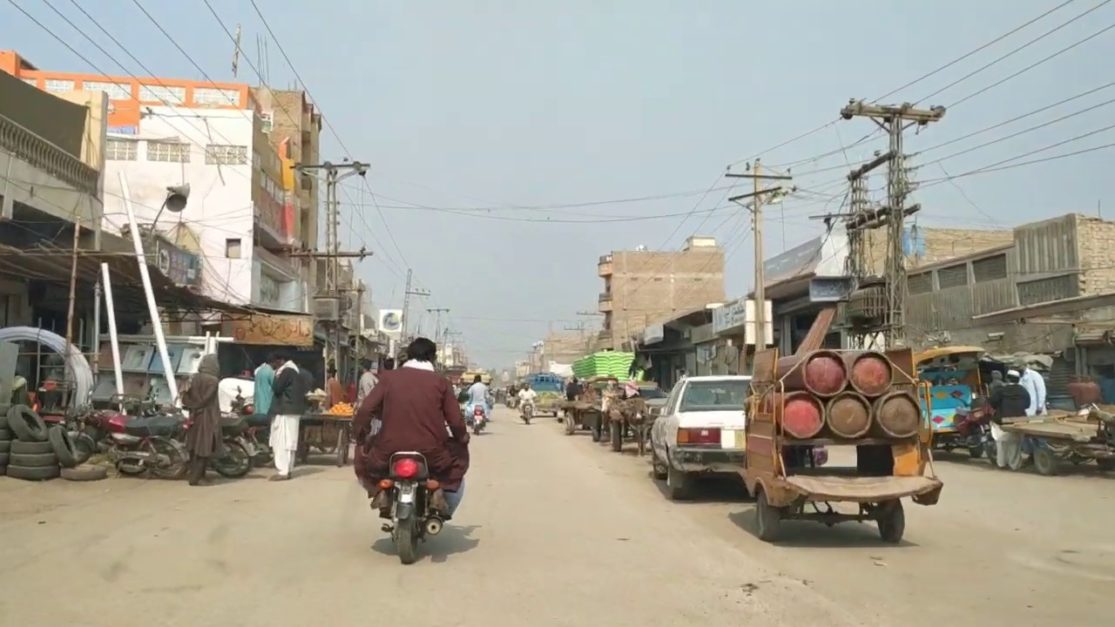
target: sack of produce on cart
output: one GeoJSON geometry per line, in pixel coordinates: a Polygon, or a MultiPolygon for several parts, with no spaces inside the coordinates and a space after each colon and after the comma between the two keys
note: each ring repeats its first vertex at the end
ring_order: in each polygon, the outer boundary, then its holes
{"type": "Polygon", "coordinates": [[[602,351],[585,357],[573,363],[573,374],[580,379],[587,379],[595,377],[613,377],[619,379],[624,379],[628,378],[631,366],[635,358],[635,353],[612,351],[602,351]]]}

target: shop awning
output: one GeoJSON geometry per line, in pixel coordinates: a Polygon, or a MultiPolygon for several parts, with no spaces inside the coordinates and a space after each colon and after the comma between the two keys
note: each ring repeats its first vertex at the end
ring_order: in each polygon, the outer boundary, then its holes
{"type": "MultiPolygon", "coordinates": [[[[120,312],[146,312],[147,308],[140,275],[134,254],[78,250],[76,277],[78,281],[92,284],[100,279],[102,262],[109,265],[115,307],[120,312]]],[[[26,249],[0,244],[0,273],[24,279],[64,285],[70,282],[72,266],[72,252],[56,247],[38,246],[26,249]]],[[[148,263],[150,277],[157,304],[166,311],[180,313],[199,313],[211,311],[240,314],[251,313],[249,308],[221,302],[174,283],[154,266],[148,263]]],[[[89,293],[82,289],[82,298],[89,293]]]]}

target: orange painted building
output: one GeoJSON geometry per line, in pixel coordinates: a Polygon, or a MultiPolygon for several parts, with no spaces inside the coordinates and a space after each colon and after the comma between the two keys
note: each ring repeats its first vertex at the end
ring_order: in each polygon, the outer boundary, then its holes
{"type": "Polygon", "coordinates": [[[165,78],[109,76],[95,74],[46,71],[40,70],[16,52],[9,50],[0,50],[0,70],[12,75],[47,92],[56,93],[79,90],[104,92],[108,95],[110,106],[108,125],[110,132],[126,133],[139,127],[142,106],[178,106],[191,108],[251,110],[255,108],[248,85],[235,83],[216,83],[165,78]]]}

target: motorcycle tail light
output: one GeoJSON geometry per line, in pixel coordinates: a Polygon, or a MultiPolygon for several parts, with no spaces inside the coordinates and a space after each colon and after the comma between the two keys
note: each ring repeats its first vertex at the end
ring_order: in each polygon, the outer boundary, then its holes
{"type": "Polygon", "coordinates": [[[426,489],[430,491],[435,491],[440,488],[440,483],[434,479],[430,479],[426,481],[426,489]]]}
{"type": "Polygon", "coordinates": [[[380,489],[385,490],[391,489],[395,483],[390,479],[383,479],[379,481],[378,485],[380,489]]]}
{"type": "Polygon", "coordinates": [[[393,469],[393,474],[398,477],[404,479],[409,479],[418,475],[419,469],[419,463],[413,459],[405,458],[395,462],[393,469]]]}
{"type": "Polygon", "coordinates": [[[474,413],[473,415],[478,417],[484,415],[484,411],[481,407],[478,407],[474,408],[474,413]]]}

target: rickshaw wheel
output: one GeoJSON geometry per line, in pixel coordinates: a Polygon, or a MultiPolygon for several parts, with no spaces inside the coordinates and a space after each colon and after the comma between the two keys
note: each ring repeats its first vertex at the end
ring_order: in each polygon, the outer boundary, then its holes
{"type": "Polygon", "coordinates": [[[782,513],[781,508],[774,507],[769,504],[765,491],[759,488],[756,503],[756,520],[757,534],[760,539],[767,542],[773,542],[777,540],[780,535],[782,513]]]}
{"type": "Polygon", "coordinates": [[[879,516],[877,519],[880,535],[883,541],[892,544],[897,544],[901,541],[904,534],[905,523],[904,510],[901,501],[895,500],[879,505],[879,516]]]}
{"type": "Polygon", "coordinates": [[[1098,468],[1102,471],[1110,471],[1115,470],[1115,458],[1107,458],[1103,459],[1096,459],[1096,464],[1098,468]]]}

